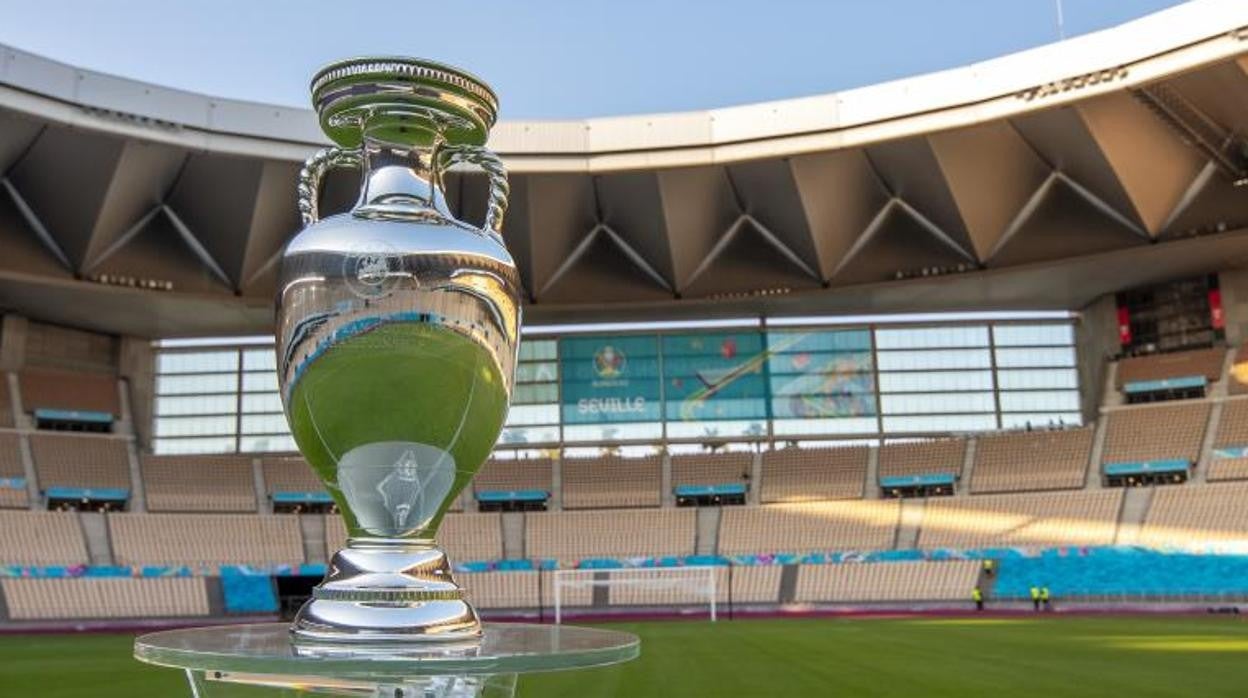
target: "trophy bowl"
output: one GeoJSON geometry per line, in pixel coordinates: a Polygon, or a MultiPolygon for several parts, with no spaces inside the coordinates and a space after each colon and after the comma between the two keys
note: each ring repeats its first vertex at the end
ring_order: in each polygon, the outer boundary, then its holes
{"type": "Polygon", "coordinates": [[[280,261],[277,304],[277,357],[280,392],[295,443],[340,508],[348,531],[347,547],[332,556],[327,574],[291,626],[297,642],[378,642],[416,640],[472,640],[481,634],[480,620],[451,575],[450,563],[434,541],[443,516],[489,455],[502,429],[511,394],[520,327],[519,276],[500,234],[508,193],[506,173],[496,155],[482,147],[497,113],[497,100],[486,84],[461,70],[408,57],[342,60],[323,69],[313,78],[312,93],[322,128],[335,144],[310,157],[300,175],[298,194],[304,228],[286,247],[280,261]],[[446,203],[443,173],[457,164],[477,165],[490,180],[486,222],[481,228],[455,219],[446,203]],[[361,169],[360,196],[351,211],[321,219],[318,214],[320,179],[330,167],[361,169]]]}

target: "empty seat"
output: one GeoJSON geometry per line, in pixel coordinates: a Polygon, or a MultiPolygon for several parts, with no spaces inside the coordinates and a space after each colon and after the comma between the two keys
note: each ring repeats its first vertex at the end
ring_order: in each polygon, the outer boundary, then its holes
{"type": "Polygon", "coordinates": [[[662,457],[656,455],[642,458],[626,458],[615,456],[604,456],[593,458],[563,458],[561,465],[563,506],[567,509],[626,507],[658,507],[661,503],[662,457]]]}
{"type": "Polygon", "coordinates": [[[271,456],[260,459],[265,484],[266,494],[270,496],[278,492],[318,493],[326,491],[323,484],[304,459],[300,456],[271,456]]]}
{"type": "Polygon", "coordinates": [[[1198,376],[1206,378],[1210,383],[1220,379],[1227,350],[1223,347],[1212,348],[1164,353],[1125,358],[1119,361],[1116,377],[1117,388],[1121,389],[1129,383],[1198,376]]]}
{"type": "Polygon", "coordinates": [[[1248,479],[1248,400],[1242,399],[1224,401],[1217,432],[1214,441],[1214,451],[1210,460],[1207,477],[1209,481],[1243,480],[1248,479]]]}
{"type": "Polygon", "coordinates": [[[131,485],[127,441],[117,437],[76,434],[35,433],[29,436],[33,458],[40,487],[45,490],[52,487],[103,488],[129,489],[131,485]]]}
{"type": "Polygon", "coordinates": [[[827,448],[788,448],[763,452],[761,467],[761,500],[766,503],[858,498],[862,497],[870,450],[864,446],[827,448]]]}
{"type": "MultiPolygon", "coordinates": [[[[436,535],[436,541],[439,547],[446,552],[452,564],[498,560],[503,558],[502,529],[501,515],[494,513],[479,514],[452,514],[444,517],[436,535]]],[[[326,516],[326,534],[327,554],[331,555],[346,546],[347,532],[341,515],[326,516]]]]}
{"type": "Polygon", "coordinates": [[[26,508],[28,504],[28,499],[24,468],[20,448],[20,437],[14,433],[0,433],[0,480],[5,481],[0,483],[0,508],[26,508]]]}
{"type": "Polygon", "coordinates": [[[1159,488],[1154,490],[1147,514],[1138,538],[1140,544],[1164,548],[1179,548],[1200,551],[1210,547],[1228,546],[1240,553],[1248,543],[1248,483],[1214,484],[1159,488]]]}
{"type": "Polygon", "coordinates": [[[23,408],[28,413],[38,409],[86,411],[105,413],[117,418],[121,415],[116,375],[101,373],[73,372],[29,368],[20,372],[19,379],[23,408]]]}
{"type": "Polygon", "coordinates": [[[108,516],[108,527],[117,564],[128,565],[269,564],[298,564],[305,561],[300,527],[297,517],[247,514],[114,514],[108,516]]]}
{"type": "Polygon", "coordinates": [[[923,515],[918,543],[923,548],[965,548],[1011,546],[1109,545],[1114,542],[1123,490],[1115,489],[1089,492],[989,495],[928,500],[923,515]]]}
{"type": "Polygon", "coordinates": [[[884,549],[893,547],[900,513],[899,502],[895,500],[883,501],[870,500],[779,504],[725,509],[722,513],[719,541],[719,552],[724,555],[823,552],[884,549]]]}
{"type": "Polygon", "coordinates": [[[690,509],[674,510],[623,510],[608,512],[531,513],[526,515],[526,557],[533,559],[554,559],[564,563],[593,558],[648,557],[691,555],[694,551],[696,511],[690,509]]]}
{"type": "Polygon", "coordinates": [[[966,441],[961,439],[940,439],[936,440],[886,444],[879,449],[879,478],[942,474],[960,476],[965,458],[966,441]]]}
{"type": "Polygon", "coordinates": [[[971,483],[971,491],[979,493],[1083,488],[1094,437],[1093,428],[1014,433],[981,436],[976,445],[975,460],[971,483]]]}
{"type": "Polygon", "coordinates": [[[673,487],[714,485],[743,483],[748,484],[752,472],[753,454],[749,452],[723,452],[713,453],[679,454],[671,456],[671,483],[673,487]]]}
{"type": "Polygon", "coordinates": [[[251,457],[240,456],[160,456],[145,454],[142,458],[142,469],[148,509],[152,511],[187,512],[199,511],[240,512],[255,512],[256,504],[251,457]]]}
{"type": "Polygon", "coordinates": [[[84,564],[88,563],[88,554],[77,514],[68,512],[34,512],[0,511],[0,564],[46,566],[84,564]]]}
{"type": "Polygon", "coordinates": [[[966,600],[977,581],[980,564],[976,561],[922,561],[918,562],[884,562],[859,564],[801,565],[798,573],[795,600],[801,602],[881,602],[966,600]]]}
{"type": "Polygon", "coordinates": [[[706,586],[710,584],[709,574],[714,576],[714,595],[717,603],[725,603],[729,598],[729,568],[725,566],[716,566],[708,573],[707,568],[696,569],[684,567],[664,568],[638,568],[607,571],[612,584],[608,588],[608,604],[626,606],[658,605],[663,606],[692,605],[709,605],[711,595],[706,586]]]}
{"type": "Polygon", "coordinates": [[[1106,435],[1102,463],[1120,463],[1180,459],[1193,463],[1198,460],[1210,409],[1210,403],[1206,401],[1193,401],[1166,405],[1126,408],[1110,411],[1107,415],[1106,435]]]}
{"type": "Polygon", "coordinates": [[[204,577],[154,577],[150,578],[33,578],[0,580],[10,617],[15,620],[137,618],[160,617],[193,617],[209,615],[206,581],[204,577]]]}

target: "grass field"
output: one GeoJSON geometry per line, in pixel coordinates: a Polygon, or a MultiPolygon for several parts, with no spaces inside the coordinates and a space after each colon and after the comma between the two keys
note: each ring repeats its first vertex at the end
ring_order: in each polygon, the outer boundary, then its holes
{"type": "MultiPolygon", "coordinates": [[[[945,618],[753,620],[715,623],[683,621],[612,625],[642,636],[642,658],[624,667],[563,674],[532,676],[521,679],[520,696],[737,696],[956,697],[991,696],[1000,698],[1122,696],[1141,698],[1168,696],[1244,696],[1248,689],[1248,624],[1233,617],[1094,618],[945,618]]],[[[119,635],[45,636],[0,636],[0,695],[109,698],[189,695],[178,672],[142,666],[130,658],[131,637],[119,635]]]]}

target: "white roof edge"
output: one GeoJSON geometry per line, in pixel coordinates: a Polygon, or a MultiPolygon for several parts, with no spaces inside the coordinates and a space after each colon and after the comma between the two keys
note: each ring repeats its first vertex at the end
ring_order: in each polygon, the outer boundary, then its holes
{"type": "MultiPolygon", "coordinates": [[[[570,121],[504,121],[496,126],[490,142],[517,171],[603,171],[710,164],[847,147],[978,123],[1118,90],[1248,52],[1248,3],[1238,0],[1194,0],[1111,28],[966,66],[835,93],[704,111],[598,118],[570,121]]],[[[78,68],[0,44],[0,105],[60,123],[208,151],[282,159],[300,159],[325,142],[311,110],[218,98],[78,68]]]]}

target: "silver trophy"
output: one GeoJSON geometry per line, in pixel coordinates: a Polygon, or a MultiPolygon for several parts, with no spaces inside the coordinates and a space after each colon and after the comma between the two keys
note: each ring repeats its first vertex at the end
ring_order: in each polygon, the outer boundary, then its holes
{"type": "Polygon", "coordinates": [[[310,88],[322,129],[336,145],[311,156],[300,175],[298,194],[304,227],[282,254],[277,300],[277,358],[282,399],[296,444],[341,509],[348,531],[348,546],[333,556],[326,576],[291,627],[297,641],[471,640],[482,633],[479,618],[452,577],[447,558],[434,540],[444,514],[490,453],[502,429],[512,388],[520,321],[518,273],[499,233],[509,194],[506,173],[497,156],[483,147],[497,114],[497,98],[482,81],[456,68],[410,58],[365,58],[338,62],[317,73],[310,88]],[[444,174],[456,164],[480,167],[491,188],[483,228],[452,217],[445,200],[444,174]],[[319,219],[318,202],[322,174],[337,165],[362,169],[360,198],[349,212],[319,219]]]}

